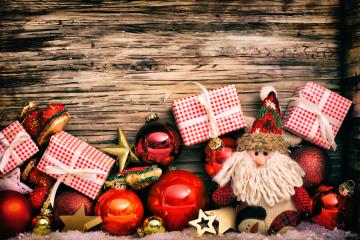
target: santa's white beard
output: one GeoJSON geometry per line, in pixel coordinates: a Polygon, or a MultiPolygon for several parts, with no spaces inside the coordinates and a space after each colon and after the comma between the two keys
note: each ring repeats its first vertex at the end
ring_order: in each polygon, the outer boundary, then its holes
{"type": "Polygon", "coordinates": [[[233,192],[238,201],[246,202],[250,205],[256,205],[262,198],[269,206],[273,206],[281,201],[290,199],[295,192],[294,187],[299,187],[303,185],[302,177],[304,176],[304,172],[298,164],[289,157],[278,152],[274,153],[264,166],[257,167],[246,151],[236,152],[228,159],[227,159],[222,168],[216,176],[212,179],[221,186],[225,186],[231,179],[233,192]]]}

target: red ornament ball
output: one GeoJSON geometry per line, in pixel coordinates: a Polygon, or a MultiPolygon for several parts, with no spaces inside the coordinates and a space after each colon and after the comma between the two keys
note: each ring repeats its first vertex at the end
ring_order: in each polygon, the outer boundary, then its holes
{"type": "Polygon", "coordinates": [[[30,225],[31,220],[32,216],[32,209],[30,201],[23,195],[15,191],[10,190],[0,191],[0,237],[5,238],[10,237],[22,232],[26,231],[30,225]]]}
{"type": "Polygon", "coordinates": [[[93,208],[93,204],[91,200],[89,198],[82,194],[78,192],[72,191],[66,191],[61,193],[55,198],[54,207],[54,221],[56,225],[60,225],[63,223],[62,222],[59,217],[63,215],[72,215],[76,213],[84,203],[86,211],[86,215],[92,215],[93,208]]]}
{"type": "Polygon", "coordinates": [[[153,120],[148,122],[141,128],[137,134],[135,142],[135,153],[144,163],[149,164],[158,164],[162,166],[167,166],[174,161],[180,152],[180,137],[176,129],[167,123],[163,123],[158,120],[153,120]]]}
{"type": "Polygon", "coordinates": [[[165,222],[165,226],[167,230],[180,230],[188,226],[188,222],[196,218],[200,209],[204,209],[208,202],[208,196],[204,185],[200,178],[190,172],[182,170],[173,170],[163,175],[158,182],[155,183],[151,188],[147,202],[151,214],[160,216],[165,222]]]}
{"type": "Polygon", "coordinates": [[[230,157],[235,150],[237,145],[236,146],[236,142],[233,138],[227,137],[221,137],[223,138],[219,138],[222,140],[223,146],[220,150],[214,150],[210,148],[209,144],[210,142],[206,145],[205,150],[206,157],[204,161],[204,168],[207,173],[210,177],[212,177],[218,173],[222,167],[225,160],[230,157]]]}
{"type": "Polygon", "coordinates": [[[291,157],[301,166],[305,173],[304,182],[304,187],[307,188],[318,185],[325,180],[329,176],[330,170],[330,165],[329,158],[326,152],[322,149],[318,147],[313,145],[304,146],[294,150],[291,154],[291,157]]]}
{"type": "Polygon", "coordinates": [[[133,192],[129,190],[123,189],[110,189],[102,195],[99,198],[95,207],[95,215],[101,216],[103,222],[101,225],[101,229],[111,234],[116,235],[128,235],[133,234],[136,230],[141,224],[143,219],[144,214],[144,210],[143,205],[141,201],[137,195],[133,192]]]}

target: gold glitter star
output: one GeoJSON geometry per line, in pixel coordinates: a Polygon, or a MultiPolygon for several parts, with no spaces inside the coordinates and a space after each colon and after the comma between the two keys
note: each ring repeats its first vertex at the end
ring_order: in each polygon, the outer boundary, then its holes
{"type": "Polygon", "coordinates": [[[131,148],[125,136],[122,131],[118,127],[118,145],[113,146],[101,149],[104,152],[117,157],[117,163],[119,167],[119,172],[123,171],[126,167],[128,165],[129,161],[131,161],[135,163],[140,163],[140,161],[131,148]],[[129,157],[130,154],[130,159],[129,157]]]}
{"type": "Polygon", "coordinates": [[[237,230],[236,227],[235,223],[236,221],[236,214],[235,209],[230,207],[225,207],[227,208],[223,208],[214,210],[206,211],[205,213],[208,215],[212,215],[216,217],[216,221],[218,221],[218,235],[221,235],[227,231],[227,230],[232,229],[237,230]]]}
{"type": "Polygon", "coordinates": [[[64,227],[63,231],[73,230],[86,231],[92,228],[101,223],[102,223],[102,220],[100,216],[86,216],[85,213],[85,205],[83,204],[77,212],[73,215],[68,215],[60,216],[60,220],[64,223],[65,227],[64,227]]]}
{"type": "Polygon", "coordinates": [[[216,218],[216,216],[214,215],[210,216],[206,215],[200,208],[198,218],[189,222],[188,224],[195,227],[197,230],[197,235],[200,236],[201,236],[206,232],[214,234],[216,234],[216,231],[213,225],[216,218]],[[202,227],[201,223],[204,221],[208,222],[205,224],[208,226],[202,227]]]}

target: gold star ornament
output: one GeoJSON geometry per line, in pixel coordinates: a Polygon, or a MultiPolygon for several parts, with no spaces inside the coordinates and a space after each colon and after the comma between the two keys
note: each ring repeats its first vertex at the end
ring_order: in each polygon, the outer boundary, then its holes
{"type": "Polygon", "coordinates": [[[60,216],[60,220],[64,223],[65,227],[64,227],[63,231],[76,230],[82,231],[84,232],[92,228],[101,223],[102,223],[102,220],[100,216],[86,216],[85,213],[85,205],[82,205],[78,211],[73,215],[68,215],[60,216]]]}
{"type": "Polygon", "coordinates": [[[206,215],[200,208],[198,218],[189,222],[188,224],[196,228],[197,230],[197,235],[200,236],[201,236],[206,232],[214,234],[216,234],[216,231],[213,224],[216,218],[215,214],[210,216],[206,215]],[[204,228],[203,225],[204,225],[203,222],[205,222],[206,226],[204,228]]]}
{"type": "Polygon", "coordinates": [[[122,131],[118,127],[118,145],[116,145],[109,147],[101,149],[104,152],[109,154],[110,155],[117,157],[117,163],[119,167],[119,172],[123,171],[126,167],[128,165],[129,161],[131,161],[135,163],[140,164],[140,160],[139,159],[135,154],[131,147],[130,147],[128,142],[125,136],[122,131]]]}
{"type": "Polygon", "coordinates": [[[230,229],[238,230],[237,229],[235,224],[236,222],[236,213],[235,209],[230,207],[225,207],[227,208],[223,208],[214,210],[206,211],[205,213],[210,216],[215,216],[218,223],[218,235],[221,235],[230,229]]]}

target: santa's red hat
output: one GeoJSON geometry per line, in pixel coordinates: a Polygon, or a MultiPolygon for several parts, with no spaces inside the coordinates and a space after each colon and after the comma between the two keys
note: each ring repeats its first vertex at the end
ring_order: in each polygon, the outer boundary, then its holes
{"type": "Polygon", "coordinates": [[[238,151],[248,150],[267,151],[277,151],[283,154],[288,154],[287,145],[285,140],[282,135],[283,132],[281,120],[281,116],[279,104],[276,93],[276,91],[272,86],[267,86],[262,88],[260,95],[261,100],[263,100],[260,110],[254,122],[250,131],[239,139],[238,146],[238,151]]]}

